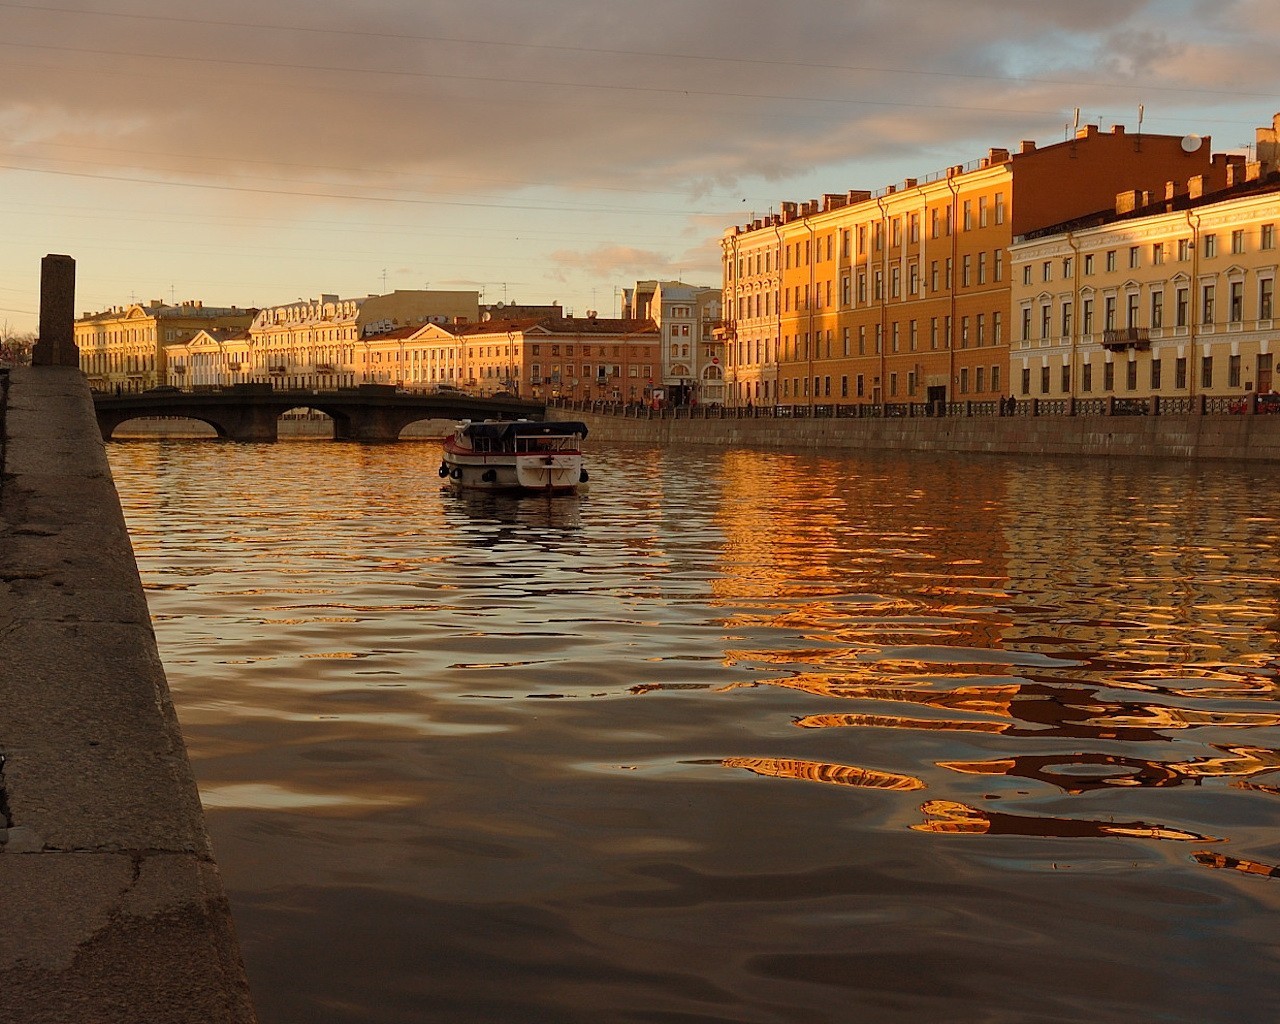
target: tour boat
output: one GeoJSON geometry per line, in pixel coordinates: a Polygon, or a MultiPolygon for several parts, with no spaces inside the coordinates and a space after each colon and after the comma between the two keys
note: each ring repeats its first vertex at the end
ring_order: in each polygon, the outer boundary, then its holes
{"type": "Polygon", "coordinates": [[[454,432],[443,439],[443,459],[438,473],[453,489],[549,494],[571,494],[585,489],[589,477],[583,466],[581,447],[588,431],[585,423],[573,421],[488,420],[477,422],[467,420],[458,424],[454,432]]]}

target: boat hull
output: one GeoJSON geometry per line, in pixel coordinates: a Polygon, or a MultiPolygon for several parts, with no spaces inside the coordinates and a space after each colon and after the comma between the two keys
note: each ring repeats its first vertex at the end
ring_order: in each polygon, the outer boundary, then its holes
{"type": "Polygon", "coordinates": [[[572,494],[584,489],[585,485],[581,453],[561,452],[550,455],[493,455],[452,451],[446,447],[441,468],[442,477],[450,488],[460,490],[547,494],[572,494]]]}

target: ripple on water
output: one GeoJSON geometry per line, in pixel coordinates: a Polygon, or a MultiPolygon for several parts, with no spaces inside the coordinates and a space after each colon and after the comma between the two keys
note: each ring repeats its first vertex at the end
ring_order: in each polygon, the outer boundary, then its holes
{"type": "Polygon", "coordinates": [[[1280,1015],[1273,983],[1280,741],[1277,695],[1280,518],[1259,514],[1248,496],[1271,484],[1265,469],[980,459],[604,447],[592,453],[592,494],[564,499],[461,498],[438,491],[438,445],[144,443],[108,447],[263,1021],[474,1020],[1165,1021],[1207,1024],[1280,1015]]]}

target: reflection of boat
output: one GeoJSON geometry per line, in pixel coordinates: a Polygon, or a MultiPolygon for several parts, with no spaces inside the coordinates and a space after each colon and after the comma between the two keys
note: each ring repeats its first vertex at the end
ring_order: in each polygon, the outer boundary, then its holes
{"type": "Polygon", "coordinates": [[[587,425],[576,421],[486,420],[482,422],[462,421],[452,434],[444,438],[440,474],[451,487],[458,489],[554,494],[573,493],[585,488],[588,476],[582,464],[581,444],[587,433],[587,425]]]}

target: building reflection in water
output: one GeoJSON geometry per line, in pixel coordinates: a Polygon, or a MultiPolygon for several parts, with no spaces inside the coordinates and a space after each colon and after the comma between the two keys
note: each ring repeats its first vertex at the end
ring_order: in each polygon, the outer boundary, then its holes
{"type": "MultiPolygon", "coordinates": [[[[728,663],[758,665],[761,678],[718,688],[727,695],[772,688],[799,692],[823,706],[789,718],[804,730],[847,730],[859,763],[886,747],[873,737],[887,731],[955,736],[954,750],[977,744],[984,756],[940,756],[908,775],[940,793],[924,805],[926,832],[1068,837],[1111,836],[1210,841],[1199,830],[1143,822],[977,811],[968,801],[1010,795],[1002,791],[975,792],[959,781],[1004,778],[1037,784],[1019,797],[1029,807],[1048,791],[1075,796],[1099,791],[1158,790],[1252,777],[1280,769],[1277,667],[1277,522],[1188,494],[1184,475],[1144,493],[1132,493],[1121,471],[1099,462],[1093,471],[1070,476],[1070,489],[1047,494],[1045,477],[1030,463],[868,459],[853,477],[847,461],[741,452],[724,457],[725,489],[719,523],[726,541],[719,578],[711,584],[732,642],[728,663]],[[1233,738],[1242,733],[1266,736],[1260,744],[1233,738]]],[[[841,764],[741,755],[721,762],[769,775],[837,781],[841,764]]]]}

